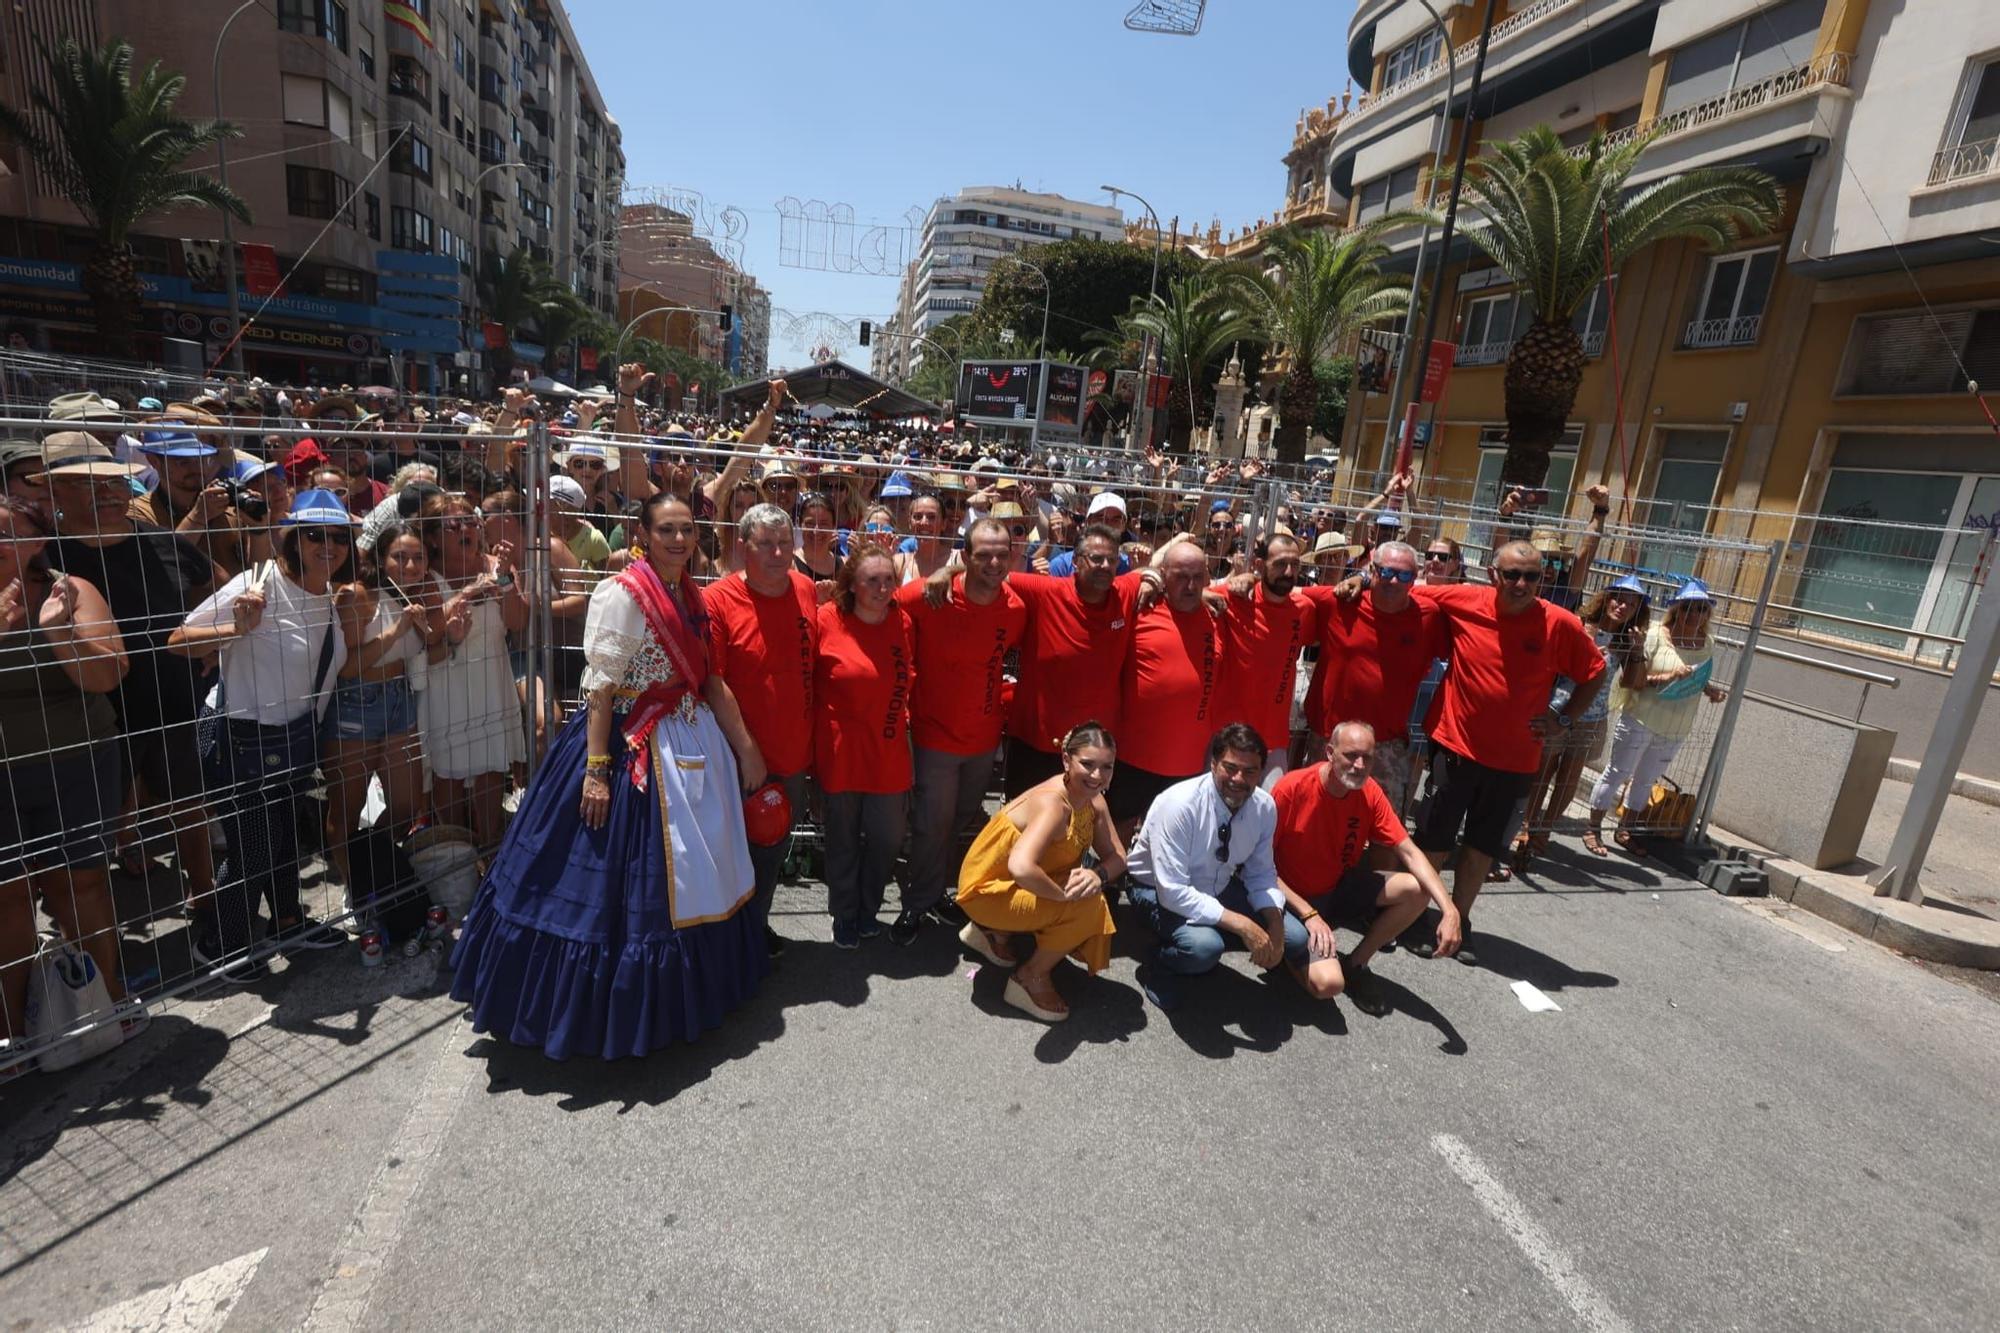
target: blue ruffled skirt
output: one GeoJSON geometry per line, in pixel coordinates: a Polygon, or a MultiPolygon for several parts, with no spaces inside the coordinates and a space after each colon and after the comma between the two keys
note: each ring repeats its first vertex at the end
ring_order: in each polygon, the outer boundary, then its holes
{"type": "Polygon", "coordinates": [[[474,1027],[521,1045],[540,1046],[552,1060],[583,1053],[609,1059],[693,1040],[754,994],[770,966],[759,913],[751,908],[734,761],[706,709],[697,711],[698,725],[674,718],[661,724],[658,762],[644,792],[634,789],[622,768],[613,772],[608,817],[603,829],[588,829],[577,812],[587,745],[587,714],[580,709],[560,730],[526,793],[466,918],[453,958],[452,998],[471,1004],[474,1027]],[[704,875],[728,885],[729,914],[676,927],[669,895],[675,874],[685,903],[704,875]],[[673,844],[681,853],[670,866],[663,830],[674,819],[673,844]],[[684,780],[703,758],[709,769],[692,791],[684,780]]]}

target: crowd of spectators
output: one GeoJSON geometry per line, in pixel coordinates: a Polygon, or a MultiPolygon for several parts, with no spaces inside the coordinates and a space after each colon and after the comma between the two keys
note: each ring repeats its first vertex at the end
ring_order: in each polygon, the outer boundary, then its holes
{"type": "MultiPolygon", "coordinates": [[[[1160,935],[1168,972],[1199,972],[1231,941],[1268,965],[1287,961],[1315,994],[1338,994],[1383,943],[1407,930],[1467,959],[1464,929],[1491,862],[1507,859],[1536,776],[1538,808],[1560,814],[1608,730],[1618,750],[1590,797],[1598,817],[1663,769],[1707,680],[1705,618],[1690,609],[1647,627],[1644,593],[1600,595],[1576,617],[1592,554],[1496,527],[1487,586],[1470,584],[1458,541],[1415,531],[1403,477],[1351,512],[1311,473],[1265,488],[1265,466],[1019,449],[921,426],[814,417],[775,383],[766,412],[730,420],[670,405],[657,379],[630,365],[606,393],[545,403],[518,387],[487,403],[248,385],[176,402],[74,392],[47,402],[41,430],[0,440],[0,727],[10,799],[0,832],[0,1037],[19,1040],[37,929],[45,922],[93,956],[128,1029],[147,1017],[134,993],[176,978],[127,971],[112,877],[173,876],[191,964],[238,980],[259,976],[272,949],[336,947],[346,937],[301,901],[301,871],[322,848],[331,882],[351,881],[350,843],[365,820],[461,827],[492,848],[525,779],[544,716],[576,705],[592,589],[631,560],[640,506],[662,492],[684,500],[700,526],[691,572],[711,590],[711,650],[774,774],[819,819],[835,943],[849,948],[876,934],[888,884],[908,858],[892,940],[904,944],[1017,867],[1062,841],[1040,822],[989,838],[978,890],[960,872],[997,764],[1010,799],[1068,773],[1085,805],[1101,795],[1117,844],[1069,828],[1069,851],[1114,864],[1160,935]],[[528,426],[553,434],[546,561],[527,558],[528,426]],[[1339,891],[1365,931],[1343,982],[1315,896],[1339,891]],[[1318,856],[1284,839],[1331,837],[1332,805],[1366,798],[1365,838],[1318,856]],[[526,653],[534,616],[552,628],[549,667],[526,653]],[[1427,752],[1433,793],[1420,815],[1412,797],[1427,752]],[[1598,696],[1608,670],[1618,683],[1616,723],[1598,696]],[[1440,890],[1431,865],[1457,866],[1454,893],[1440,890]],[[1074,773],[1116,764],[1102,791],[1074,773]]],[[[1063,1011],[1044,965],[1025,972],[1023,1008],[1063,1011]]],[[[768,905],[783,855],[756,852],[758,902],[768,905]]],[[[968,947],[1005,945],[968,924],[968,947]]]]}

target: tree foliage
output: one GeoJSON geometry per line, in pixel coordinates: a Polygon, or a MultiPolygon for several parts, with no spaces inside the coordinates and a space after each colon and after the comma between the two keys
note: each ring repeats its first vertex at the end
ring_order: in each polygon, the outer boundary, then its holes
{"type": "Polygon", "coordinates": [[[38,40],[35,46],[46,69],[46,82],[30,94],[30,110],[0,104],[0,130],[19,143],[82,215],[93,236],[92,251],[83,269],[83,284],[92,302],[98,336],[112,355],[130,356],[142,293],[128,244],[131,231],[152,215],[182,208],[212,208],[249,223],[252,214],[241,198],[207,175],[182,169],[184,161],[242,133],[236,125],[218,120],[193,121],[175,112],[186,78],[153,62],[134,80],[132,45],[118,38],[90,52],[68,37],[54,47],[38,40]]]}
{"type": "MultiPolygon", "coordinates": [[[[1036,269],[1048,275],[1049,343],[1052,349],[1081,349],[1090,345],[1093,336],[1114,332],[1135,301],[1147,296],[1155,262],[1152,249],[1091,238],[1076,238],[1030,247],[994,265],[972,321],[984,333],[997,334],[1000,329],[1013,328],[1021,341],[1038,342],[1043,319],[1044,285],[1036,269]]],[[[1204,261],[1184,251],[1162,249],[1159,260],[1158,289],[1202,266],[1204,261]]]]}
{"type": "Polygon", "coordinates": [[[1533,321],[1509,350],[1504,387],[1509,446],[1502,473],[1503,484],[1540,485],[1546,474],[1550,449],[1563,435],[1587,359],[1572,319],[1597,286],[1636,252],[1663,241],[1683,239],[1718,249],[1743,236],[1767,233],[1779,220],[1783,203],[1774,177],[1753,167],[1723,166],[1687,170],[1634,189],[1626,183],[1650,138],[1610,146],[1600,132],[1575,154],[1545,124],[1487,146],[1466,171],[1465,202],[1476,218],[1464,234],[1514,280],[1533,311],[1533,321]]]}

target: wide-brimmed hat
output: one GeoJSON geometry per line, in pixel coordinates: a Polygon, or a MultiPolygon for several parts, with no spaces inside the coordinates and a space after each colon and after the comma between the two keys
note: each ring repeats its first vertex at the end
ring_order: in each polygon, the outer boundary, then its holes
{"type": "Polygon", "coordinates": [[[1606,591],[1610,593],[1628,593],[1636,595],[1642,602],[1649,601],[1649,593],[1643,584],[1633,575],[1629,574],[1609,585],[1606,591]]]}
{"type": "Polygon", "coordinates": [[[879,493],[883,499],[895,498],[906,498],[914,495],[915,491],[908,476],[899,470],[890,474],[879,493]]]}
{"type": "Polygon", "coordinates": [[[165,426],[141,430],[137,449],[150,456],[176,458],[209,457],[219,452],[215,447],[199,439],[192,431],[176,426],[165,426]]]}
{"type": "Polygon", "coordinates": [[[1706,586],[1699,578],[1689,578],[1675,593],[1670,600],[1670,604],[1691,603],[1700,603],[1713,604],[1715,599],[1706,586]]]}
{"type": "Polygon", "coordinates": [[[281,468],[278,463],[265,461],[239,454],[228,470],[230,475],[234,480],[247,483],[255,480],[266,473],[281,468]]]}
{"type": "Polygon", "coordinates": [[[795,481],[800,480],[800,474],[790,457],[782,455],[775,455],[764,466],[760,481],[767,484],[775,480],[789,479],[795,481]]]}
{"type": "Polygon", "coordinates": [[[48,403],[47,415],[52,422],[121,422],[125,415],[116,403],[91,392],[80,392],[57,396],[48,403]]]}
{"type": "Polygon", "coordinates": [[[31,439],[16,437],[0,440],[0,471],[24,461],[41,461],[43,445],[31,439]]]}
{"type": "Polygon", "coordinates": [[[999,501],[994,504],[988,516],[994,519],[1001,520],[1025,518],[1026,514],[1020,505],[1013,501],[999,501]]]}
{"type": "Polygon", "coordinates": [[[52,475],[128,478],[144,470],[141,466],[118,460],[109,449],[87,433],[79,431],[66,431],[50,434],[39,447],[44,471],[30,475],[30,480],[43,480],[52,475]]]}
{"type": "Polygon", "coordinates": [[[1320,533],[1315,539],[1311,552],[1307,555],[1307,561],[1316,564],[1328,564],[1338,560],[1343,565],[1361,554],[1364,548],[1360,545],[1350,542],[1345,532],[1336,530],[1320,533]]]}
{"type": "Polygon", "coordinates": [[[935,473],[930,483],[933,491],[963,494],[968,492],[969,488],[964,477],[954,472],[935,473]]]}
{"type": "Polygon", "coordinates": [[[1529,537],[1529,543],[1539,552],[1545,555],[1552,554],[1568,554],[1572,549],[1566,533],[1560,529],[1546,526],[1533,529],[1529,537]]]}
{"type": "Polygon", "coordinates": [[[618,466],[617,452],[614,447],[595,443],[574,443],[568,449],[556,452],[552,457],[558,465],[566,467],[574,459],[593,459],[603,461],[608,471],[618,466]]]}
{"type": "Polygon", "coordinates": [[[282,521],[285,526],[347,526],[359,524],[361,520],[352,515],[334,492],[315,487],[300,491],[295,497],[290,509],[282,521]]]}

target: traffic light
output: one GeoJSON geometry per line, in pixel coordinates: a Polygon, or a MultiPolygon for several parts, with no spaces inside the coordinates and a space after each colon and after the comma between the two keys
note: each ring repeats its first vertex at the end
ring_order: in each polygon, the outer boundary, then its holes
{"type": "Polygon", "coordinates": [[[733,307],[729,304],[724,304],[720,306],[719,317],[719,329],[726,332],[732,328],[733,318],[733,307]]]}
{"type": "Polygon", "coordinates": [[[861,320],[859,326],[859,345],[865,347],[870,345],[872,326],[871,321],[861,320]]]}

